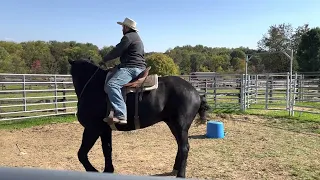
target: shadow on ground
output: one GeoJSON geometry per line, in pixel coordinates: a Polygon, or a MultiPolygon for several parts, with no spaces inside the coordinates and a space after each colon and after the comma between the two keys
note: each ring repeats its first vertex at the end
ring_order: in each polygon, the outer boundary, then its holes
{"type": "Polygon", "coordinates": [[[189,139],[206,139],[207,138],[206,135],[191,135],[190,134],[189,139]]]}

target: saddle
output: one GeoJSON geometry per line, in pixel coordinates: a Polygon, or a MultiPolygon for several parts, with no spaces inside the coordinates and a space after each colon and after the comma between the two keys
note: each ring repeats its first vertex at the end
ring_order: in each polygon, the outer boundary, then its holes
{"type": "Polygon", "coordinates": [[[143,91],[149,91],[155,89],[157,89],[158,85],[158,76],[157,74],[149,75],[149,70],[150,72],[151,67],[148,67],[135,78],[128,83],[124,85],[124,87],[127,91],[128,92],[136,92],[137,88],[141,87],[143,91]]]}
{"type": "MultiPolygon", "coordinates": [[[[137,77],[133,79],[128,83],[124,85],[122,89],[122,94],[125,102],[126,104],[126,97],[128,93],[135,93],[135,113],[134,117],[135,129],[140,129],[140,125],[138,111],[138,104],[140,100],[141,102],[143,92],[146,91],[150,91],[158,88],[158,75],[156,74],[149,75],[149,70],[150,72],[151,67],[147,67],[144,71],[140,73],[137,77]],[[140,94],[140,99],[139,97],[140,94]]],[[[110,103],[109,104],[110,108],[110,112],[108,116],[108,118],[112,118],[114,113],[110,103]]],[[[109,124],[113,130],[117,130],[114,124],[109,124]]],[[[108,71],[110,72],[107,74],[107,78],[108,77],[113,74],[114,71],[108,71]]]]}

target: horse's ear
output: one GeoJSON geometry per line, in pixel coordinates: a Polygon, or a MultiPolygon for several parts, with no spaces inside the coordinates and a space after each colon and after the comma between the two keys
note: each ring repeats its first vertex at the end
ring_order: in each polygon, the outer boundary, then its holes
{"type": "Polygon", "coordinates": [[[69,58],[68,59],[69,64],[71,64],[71,66],[74,62],[75,61],[69,58]]]}

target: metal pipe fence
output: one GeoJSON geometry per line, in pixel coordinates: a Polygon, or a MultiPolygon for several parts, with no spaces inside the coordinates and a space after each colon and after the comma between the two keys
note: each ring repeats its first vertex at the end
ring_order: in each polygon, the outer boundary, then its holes
{"type": "Polygon", "coordinates": [[[297,73],[293,74],[292,79],[290,84],[290,73],[276,74],[271,73],[269,74],[263,74],[249,75],[247,81],[246,90],[243,95],[248,103],[244,104],[245,110],[248,109],[272,110],[279,111],[287,111],[289,115],[294,116],[295,112],[303,113],[320,114],[320,72],[314,73],[297,73]]]}
{"type": "Polygon", "coordinates": [[[292,115],[294,115],[294,112],[298,112],[300,115],[303,111],[304,112],[315,114],[320,114],[320,72],[318,73],[308,73],[302,74],[300,75],[296,73],[293,77],[295,80],[293,83],[292,94],[291,100],[292,104],[291,109],[292,107],[292,115]]]}
{"type": "Polygon", "coordinates": [[[70,75],[31,74],[0,74],[0,120],[11,120],[32,118],[66,114],[71,114],[75,112],[77,100],[70,75]]]}
{"type": "Polygon", "coordinates": [[[185,76],[179,76],[190,82],[199,92],[201,94],[205,95],[208,102],[214,109],[239,109],[241,104],[241,80],[242,74],[215,74],[210,77],[201,75],[194,76],[183,75],[185,76]]]}
{"type": "MultiPolygon", "coordinates": [[[[193,85],[200,93],[205,95],[208,102],[215,110],[238,110],[245,111],[249,110],[284,111],[293,116],[295,112],[302,113],[307,113],[320,114],[320,72],[314,73],[299,73],[293,74],[291,84],[290,82],[290,73],[246,74],[223,74],[215,73],[208,75],[196,74],[198,75],[182,75],[181,78],[185,79],[193,85]]],[[[0,74],[0,121],[32,118],[68,114],[74,114],[76,111],[77,98],[75,94],[71,76],[69,75],[45,74],[0,74]]]]}

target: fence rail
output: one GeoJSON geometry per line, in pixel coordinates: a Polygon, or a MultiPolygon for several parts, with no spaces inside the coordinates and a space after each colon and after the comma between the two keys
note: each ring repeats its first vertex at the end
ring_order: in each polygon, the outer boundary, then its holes
{"type": "Polygon", "coordinates": [[[290,74],[288,73],[284,74],[269,74],[249,75],[245,82],[246,82],[244,94],[243,94],[245,102],[243,105],[244,110],[251,109],[278,110],[282,110],[288,111],[288,115],[294,115],[294,112],[301,112],[316,114],[320,114],[320,73],[315,73],[301,74],[295,73],[290,81],[290,74]]]}
{"type": "Polygon", "coordinates": [[[0,83],[1,87],[0,94],[0,120],[10,120],[31,118],[67,114],[71,114],[75,112],[77,100],[70,75],[47,75],[43,74],[39,75],[31,74],[0,74],[0,83]]]}
{"type": "MultiPolygon", "coordinates": [[[[297,73],[293,75],[291,80],[289,73],[250,74],[223,74],[215,73],[211,75],[184,75],[180,77],[190,82],[201,94],[205,94],[210,105],[215,109],[236,109],[244,111],[257,109],[260,110],[266,110],[287,111],[289,115],[294,115],[295,112],[302,113],[307,113],[320,114],[320,72],[314,73],[297,73]]],[[[75,113],[76,109],[77,100],[70,75],[40,74],[0,74],[0,121],[31,118],[75,113]]]]}

